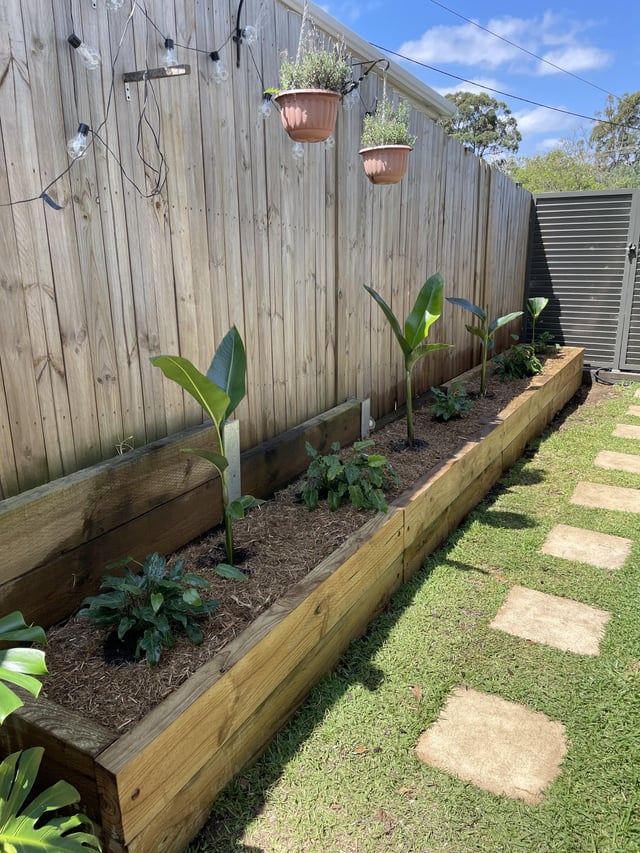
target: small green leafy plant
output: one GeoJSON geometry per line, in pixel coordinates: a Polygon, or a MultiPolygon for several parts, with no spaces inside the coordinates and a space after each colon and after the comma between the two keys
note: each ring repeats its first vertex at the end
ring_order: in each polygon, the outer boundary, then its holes
{"type": "Polygon", "coordinates": [[[413,147],[417,138],[409,132],[409,114],[407,102],[402,102],[396,107],[385,98],[376,105],[374,113],[365,115],[363,122],[363,128],[361,138],[361,147],[366,148],[387,145],[405,145],[413,147]]]}
{"type": "MultiPolygon", "coordinates": [[[[91,821],[83,814],[50,815],[51,813],[79,802],[80,796],[77,790],[66,781],[58,781],[27,802],[36,781],[44,751],[43,747],[32,747],[8,755],[0,764],[0,850],[4,853],[26,853],[30,851],[46,853],[99,853],[102,848],[97,838],[87,830],[92,829],[91,821]]],[[[37,649],[10,646],[0,649],[0,722],[24,703],[8,685],[14,685],[25,689],[37,698],[42,686],[35,676],[44,675],[47,671],[43,652],[37,649]]],[[[27,626],[21,613],[16,611],[0,618],[0,639],[1,643],[46,643],[43,628],[27,626]]]]}
{"type": "Polygon", "coordinates": [[[455,297],[447,297],[447,301],[457,305],[471,312],[479,321],[479,325],[465,325],[468,331],[479,338],[482,346],[481,363],[480,395],[484,396],[486,392],[486,377],[488,354],[493,346],[495,332],[524,313],[520,311],[512,312],[489,323],[487,311],[463,298],[455,297]]]}
{"type": "Polygon", "coordinates": [[[348,82],[352,77],[352,69],[345,51],[343,44],[326,45],[324,41],[320,42],[315,38],[298,51],[298,55],[293,62],[285,54],[280,67],[280,86],[282,91],[297,89],[322,89],[344,94],[348,82]]]}
{"type": "Polygon", "coordinates": [[[217,469],[221,479],[227,563],[220,564],[216,571],[223,576],[241,579],[245,577],[234,565],[234,547],[232,521],[244,518],[247,510],[265,502],[249,495],[230,501],[227,472],[228,464],[224,446],[224,424],[245,396],[246,354],[238,329],[234,325],[225,336],[216,351],[206,376],[201,373],[187,358],[163,355],[150,358],[153,364],[161,369],[167,378],[177,383],[197,401],[211,419],[215,429],[218,447],[214,451],[185,448],[183,452],[187,452],[205,459],[217,469]]]}
{"type": "Polygon", "coordinates": [[[446,390],[436,387],[431,387],[431,392],[434,398],[434,402],[431,407],[431,411],[435,420],[445,421],[458,418],[463,418],[473,410],[474,406],[473,402],[468,396],[466,389],[461,385],[457,386],[451,386],[446,390]]]}
{"type": "Polygon", "coordinates": [[[425,342],[432,324],[438,320],[442,312],[442,301],[443,281],[441,275],[436,273],[425,282],[420,291],[413,307],[404,324],[404,334],[399,322],[386,302],[373,288],[365,286],[365,289],[379,306],[387,319],[402,349],[405,364],[407,421],[407,440],[409,447],[414,447],[413,406],[412,381],[411,376],[414,366],[431,351],[452,347],[452,344],[440,343],[430,344],[425,342]]]}
{"type": "Polygon", "coordinates": [[[307,470],[302,490],[302,499],[310,510],[316,509],[320,499],[326,498],[330,510],[335,511],[348,499],[356,508],[386,512],[389,508],[384,493],[393,483],[398,483],[398,475],[384,455],[364,452],[375,444],[373,440],[355,442],[350,453],[343,457],[339,456],[340,446],[339,442],[334,442],[331,446],[332,453],[323,456],[306,441],[306,451],[313,458],[307,470]]]}
{"type": "Polygon", "coordinates": [[[509,349],[493,358],[493,362],[495,366],[494,374],[502,381],[506,381],[530,377],[542,372],[543,368],[532,344],[518,343],[518,336],[512,336],[516,341],[509,349]]]}
{"type": "Polygon", "coordinates": [[[183,571],[183,561],[179,560],[168,569],[165,557],[155,553],[148,556],[142,565],[130,557],[113,564],[108,568],[126,567],[122,577],[105,575],[100,588],[108,591],[85,599],[77,617],[90,619],[96,626],[115,628],[118,640],[131,643],[136,661],[144,655],[150,665],[158,663],[163,649],[175,645],[174,630],[182,630],[193,643],[201,644],[203,636],[197,620],[212,613],[218,605],[218,600],[202,601],[199,590],[208,588],[208,582],[197,575],[183,571]],[[142,571],[138,574],[131,569],[131,564],[141,565],[142,571]]]}

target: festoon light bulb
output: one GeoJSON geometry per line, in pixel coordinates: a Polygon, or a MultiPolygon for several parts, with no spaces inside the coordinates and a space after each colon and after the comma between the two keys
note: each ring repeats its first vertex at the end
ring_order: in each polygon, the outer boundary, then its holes
{"type": "Polygon", "coordinates": [[[300,160],[304,159],[305,152],[303,143],[299,141],[295,141],[292,147],[292,155],[295,159],[300,160]]]}
{"type": "Polygon", "coordinates": [[[263,97],[258,110],[260,115],[263,119],[267,119],[271,115],[272,109],[272,92],[264,92],[263,97]]]}
{"type": "Polygon", "coordinates": [[[356,84],[352,89],[343,96],[342,103],[343,109],[349,111],[356,105],[359,99],[358,84],[356,84]]]}
{"type": "Polygon", "coordinates": [[[105,6],[107,10],[112,11],[118,10],[124,5],[124,0],[105,0],[105,6]]]}
{"type": "Polygon", "coordinates": [[[84,123],[80,123],[76,134],[67,141],[67,150],[70,157],[75,160],[83,158],[86,155],[89,142],[89,126],[84,123]]]}
{"type": "Polygon", "coordinates": [[[101,58],[99,52],[94,48],[85,44],[74,32],[66,39],[76,53],[83,65],[90,70],[95,70],[101,65],[101,58]]]}
{"type": "Polygon", "coordinates": [[[258,29],[254,26],[250,25],[245,27],[241,30],[241,37],[242,41],[248,45],[253,45],[257,42],[258,38],[258,29]]]}
{"type": "Polygon", "coordinates": [[[163,59],[163,63],[165,67],[176,67],[179,63],[176,55],[174,39],[166,38],[164,44],[165,49],[163,59]]]}
{"type": "Polygon", "coordinates": [[[218,51],[214,51],[209,54],[214,63],[214,69],[213,78],[215,82],[219,84],[224,82],[229,78],[229,73],[221,59],[218,51]]]}

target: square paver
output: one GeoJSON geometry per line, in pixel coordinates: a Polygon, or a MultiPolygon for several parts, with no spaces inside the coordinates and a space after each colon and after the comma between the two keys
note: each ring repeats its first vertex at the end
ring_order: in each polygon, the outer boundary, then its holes
{"type": "Polygon", "coordinates": [[[588,507],[626,512],[640,513],[640,490],[636,489],[583,482],[579,482],[576,486],[570,501],[571,503],[588,507]]]}
{"type": "Polygon", "coordinates": [[[597,455],[594,461],[594,466],[611,470],[618,470],[630,473],[640,474],[640,455],[622,453],[607,451],[600,451],[597,455]]]}
{"type": "Polygon", "coordinates": [[[625,538],[561,524],[555,526],[549,533],[541,548],[542,553],[591,565],[599,568],[612,569],[620,569],[630,554],[633,542],[625,538]]]}
{"type": "Polygon", "coordinates": [[[636,425],[622,424],[618,424],[611,435],[617,437],[640,440],[640,426],[636,425]]]}
{"type": "Polygon", "coordinates": [[[534,804],[541,802],[543,793],[560,772],[562,762],[567,752],[565,727],[562,723],[550,720],[544,713],[532,711],[525,706],[470,689],[456,688],[446,703],[437,721],[420,736],[416,748],[417,757],[429,765],[447,772],[490,792],[534,804]]]}
{"type": "Polygon", "coordinates": [[[633,416],[640,417],[640,406],[635,405],[631,405],[627,410],[626,414],[629,415],[633,416]]]}
{"type": "Polygon", "coordinates": [[[502,606],[491,623],[490,627],[524,639],[544,644],[561,650],[580,654],[596,656],[600,654],[600,643],[611,614],[607,612],[573,600],[551,595],[515,585],[510,591],[502,606]]]}

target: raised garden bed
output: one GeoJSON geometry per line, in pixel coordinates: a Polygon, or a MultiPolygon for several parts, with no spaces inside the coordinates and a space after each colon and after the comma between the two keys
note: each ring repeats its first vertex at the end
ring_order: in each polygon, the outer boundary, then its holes
{"type": "Polygon", "coordinates": [[[418,569],[425,557],[447,537],[466,514],[578,389],[582,378],[582,349],[566,349],[547,363],[544,374],[533,379],[528,389],[511,402],[494,423],[452,457],[429,471],[418,483],[394,502],[387,514],[372,518],[340,547],[128,732],[117,739],[112,732],[45,699],[29,702],[0,729],[1,748],[9,750],[39,743],[45,746],[50,776],[67,778],[81,790],[86,810],[101,826],[108,851],[181,851],[206,820],[212,802],[230,778],[251,761],[300,704],[313,684],[333,666],[350,641],[361,633],[397,587],[418,569]]]}

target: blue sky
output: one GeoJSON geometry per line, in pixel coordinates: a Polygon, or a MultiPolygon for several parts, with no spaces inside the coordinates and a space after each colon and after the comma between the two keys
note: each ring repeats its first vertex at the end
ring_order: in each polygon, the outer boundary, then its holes
{"type": "MultiPolygon", "coordinates": [[[[640,89],[640,10],[636,3],[617,0],[601,3],[573,0],[560,6],[512,0],[492,0],[488,3],[473,3],[463,0],[441,0],[446,7],[594,85],[590,85],[555,69],[465,21],[430,0],[332,0],[321,7],[365,39],[449,73],[522,98],[588,116],[604,108],[608,92],[620,96],[640,89]]],[[[591,122],[490,92],[494,97],[507,103],[516,117],[523,138],[518,155],[527,156],[545,153],[564,139],[591,133],[591,122]]],[[[472,87],[412,63],[393,58],[441,94],[472,87]]]]}

